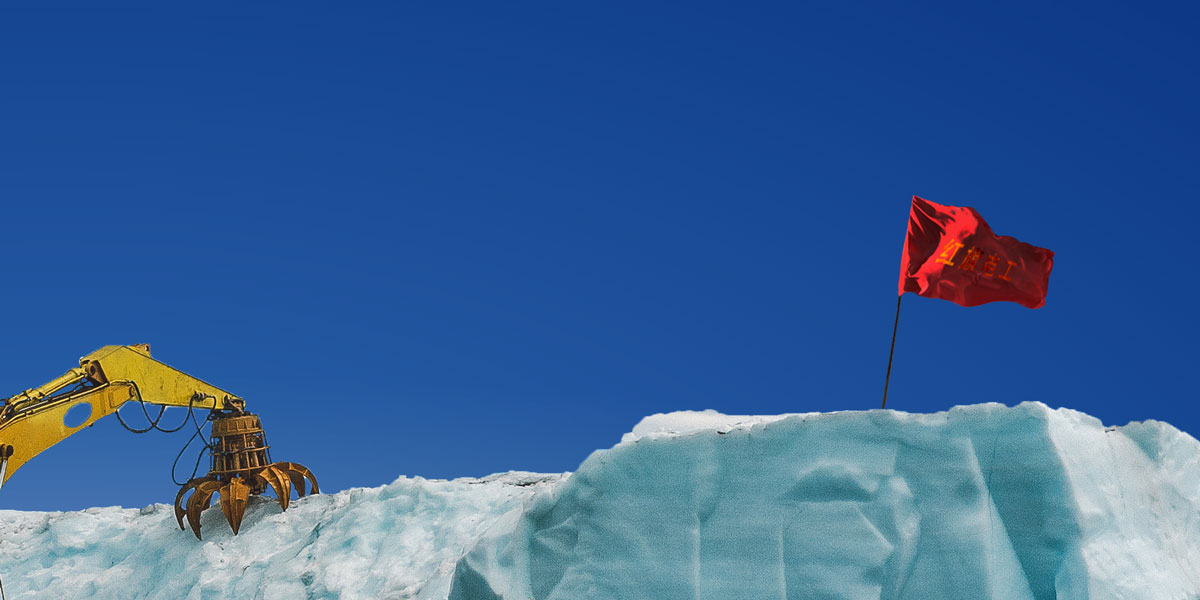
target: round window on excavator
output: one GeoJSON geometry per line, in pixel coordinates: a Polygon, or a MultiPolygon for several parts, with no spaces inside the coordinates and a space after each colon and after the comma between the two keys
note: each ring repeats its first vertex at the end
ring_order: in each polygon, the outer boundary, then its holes
{"type": "Polygon", "coordinates": [[[77,404],[71,407],[64,416],[64,425],[69,428],[81,427],[88,419],[91,415],[92,411],[92,407],[90,403],[85,401],[77,404]]]}

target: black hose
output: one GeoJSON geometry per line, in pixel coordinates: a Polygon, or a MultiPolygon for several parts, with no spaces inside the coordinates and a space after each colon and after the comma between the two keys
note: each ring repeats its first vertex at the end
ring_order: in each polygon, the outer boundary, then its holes
{"type": "MultiPolygon", "coordinates": [[[[132,427],[124,420],[119,411],[115,411],[118,420],[124,428],[133,433],[140,434],[155,430],[167,433],[179,432],[189,421],[194,424],[196,430],[180,450],[172,464],[170,472],[172,481],[177,485],[183,485],[187,482],[179,482],[176,475],[178,462],[191,444],[199,437],[202,443],[189,480],[194,479],[205,451],[211,449],[211,440],[204,435],[203,427],[196,419],[194,403],[197,397],[190,398],[187,412],[183,420],[177,427],[169,429],[162,428],[158,425],[161,420],[166,409],[166,405],[160,405],[160,411],[155,417],[151,418],[136,383],[130,382],[134,388],[138,402],[150,426],[141,429],[132,427]]],[[[2,589],[0,589],[0,600],[5,600],[2,596],[2,589]]]]}
{"type": "Polygon", "coordinates": [[[179,482],[176,477],[176,470],[178,462],[192,442],[199,436],[202,442],[202,446],[199,451],[189,480],[194,479],[204,454],[205,450],[210,450],[212,446],[211,440],[206,437],[203,432],[203,428],[196,419],[194,412],[189,404],[189,415],[191,422],[196,426],[196,431],[183,446],[173,462],[171,470],[171,477],[173,482],[178,485],[183,485],[187,482],[179,482]]]}
{"type": "MultiPolygon", "coordinates": [[[[115,413],[120,423],[129,431],[136,434],[141,434],[156,429],[157,420],[151,420],[148,415],[148,411],[146,414],[147,418],[151,425],[143,429],[137,429],[130,426],[125,422],[118,409],[115,413]]],[[[161,406],[158,418],[161,418],[166,406],[161,406]]],[[[143,412],[145,410],[144,402],[142,403],[143,412]]]]}
{"type": "Polygon", "coordinates": [[[167,433],[173,433],[178,431],[184,427],[187,423],[189,418],[192,414],[196,397],[194,396],[189,400],[188,411],[180,425],[171,429],[164,429],[158,425],[165,412],[166,406],[161,404],[157,417],[151,418],[136,382],[129,382],[133,388],[138,402],[149,425],[146,429],[137,429],[130,426],[126,423],[120,414],[119,410],[116,412],[118,419],[125,428],[134,433],[145,433],[151,430],[155,430],[167,433]]]}

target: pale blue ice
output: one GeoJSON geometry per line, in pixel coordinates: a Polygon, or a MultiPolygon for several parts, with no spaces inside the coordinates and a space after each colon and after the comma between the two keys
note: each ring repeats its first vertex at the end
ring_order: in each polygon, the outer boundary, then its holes
{"type": "Polygon", "coordinates": [[[1011,409],[997,404],[960,407],[930,416],[883,411],[735,418],[713,413],[661,415],[638,426],[649,434],[631,436],[613,449],[593,453],[569,480],[540,494],[510,527],[496,527],[458,564],[450,596],[453,600],[535,600],[954,599],[1100,599],[1195,600],[1200,597],[1200,443],[1166,424],[1149,421],[1112,429],[1081,413],[1028,402],[1011,409]]]}

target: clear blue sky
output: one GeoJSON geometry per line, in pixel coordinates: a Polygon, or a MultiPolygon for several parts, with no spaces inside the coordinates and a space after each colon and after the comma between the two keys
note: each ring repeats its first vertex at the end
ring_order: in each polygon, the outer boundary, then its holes
{"type": "MultiPolygon", "coordinates": [[[[1038,2],[757,4],[391,3],[353,6],[303,3],[104,9],[31,2],[5,8],[0,19],[0,187],[4,282],[0,397],[41,384],[101,345],[149,342],[158,358],[243,396],[264,420],[275,458],[308,464],[327,490],[380,485],[400,475],[476,476],[504,470],[571,471],[594,449],[611,446],[645,414],[684,409],[761,413],[876,408],[882,391],[910,195],[978,209],[995,230],[1057,252],[1047,305],[1036,311],[1003,302],[972,308],[906,295],[888,406],[930,412],[965,403],[1037,400],[1088,412],[1113,425],[1151,417],[1200,433],[1195,374],[1197,326],[1195,237],[1200,56],[1195,5],[1093,2],[1067,7],[1038,2]]],[[[186,435],[129,434],[112,418],[61,444],[22,469],[0,493],[0,508],[57,509],[170,502],[176,493],[167,471],[186,435]]]]}

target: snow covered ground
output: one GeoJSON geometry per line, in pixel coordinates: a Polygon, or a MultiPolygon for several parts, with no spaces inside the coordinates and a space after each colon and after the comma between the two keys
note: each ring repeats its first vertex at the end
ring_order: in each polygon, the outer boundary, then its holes
{"type": "Polygon", "coordinates": [[[878,411],[751,417],[692,411],[647,417],[611,449],[594,452],[571,476],[512,473],[479,480],[433,481],[403,478],[390,485],[305,498],[283,514],[273,501],[252,505],[239,536],[231,536],[217,507],[204,514],[204,542],[178,530],[169,506],[94,509],[75,513],[0,512],[0,570],[9,598],[332,598],[493,600],[854,599],[1200,599],[1200,443],[1169,425],[1152,421],[1108,429],[1083,413],[1027,403],[1014,407],[976,405],[928,415],[878,411]]]}
{"type": "Polygon", "coordinates": [[[34,512],[0,511],[0,572],[8,599],[154,599],[171,600],[232,599],[293,600],[311,598],[356,600],[405,599],[445,599],[455,563],[469,545],[500,516],[516,508],[538,490],[554,484],[562,476],[510,473],[487,478],[446,481],[402,478],[384,487],[317,495],[294,501],[285,513],[273,500],[256,501],[247,511],[239,536],[233,536],[217,504],[202,516],[203,542],[178,529],[171,506],[159,504],[140,509],[98,508],[77,512],[34,512]]]}

